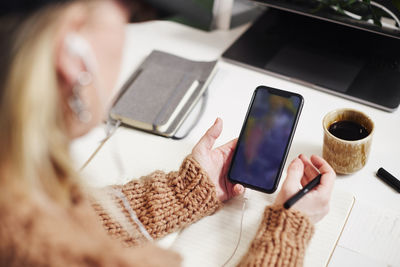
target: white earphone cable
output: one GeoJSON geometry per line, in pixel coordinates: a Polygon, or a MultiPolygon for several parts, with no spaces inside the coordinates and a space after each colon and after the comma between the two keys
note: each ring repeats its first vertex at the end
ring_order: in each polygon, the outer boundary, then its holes
{"type": "Polygon", "coordinates": [[[232,259],[235,255],[239,246],[242,236],[243,226],[243,222],[246,206],[248,199],[246,195],[246,192],[248,191],[245,191],[243,198],[241,213],[240,226],[238,239],[235,247],[232,253],[228,259],[222,264],[222,267],[225,267],[232,259]]]}

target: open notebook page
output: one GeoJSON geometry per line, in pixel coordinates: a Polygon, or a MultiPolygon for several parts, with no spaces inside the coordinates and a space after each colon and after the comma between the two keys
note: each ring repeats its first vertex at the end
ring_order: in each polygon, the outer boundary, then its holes
{"type": "Polygon", "coordinates": [[[384,262],[381,266],[400,266],[400,255],[399,251],[400,247],[400,212],[398,211],[387,209],[378,203],[362,201],[357,201],[357,205],[355,205],[347,223],[349,227],[344,230],[343,236],[338,244],[342,247],[347,248],[354,252],[372,259],[384,262]]]}
{"type": "MultiPolygon", "coordinates": [[[[231,255],[236,246],[240,231],[240,223],[243,205],[243,197],[238,197],[226,203],[222,209],[213,215],[202,219],[194,224],[183,230],[173,244],[171,248],[179,253],[183,256],[184,260],[183,266],[222,266],[231,255]]],[[[305,259],[304,266],[326,266],[335,247],[354,202],[354,198],[352,194],[345,192],[334,190],[332,197],[330,212],[323,220],[316,225],[316,230],[307,250],[305,259]]],[[[246,198],[248,199],[245,205],[245,212],[243,220],[243,227],[241,239],[239,246],[234,256],[226,266],[235,266],[246,252],[248,247],[256,233],[265,207],[273,202],[275,195],[270,195],[247,189],[246,198]]]]}

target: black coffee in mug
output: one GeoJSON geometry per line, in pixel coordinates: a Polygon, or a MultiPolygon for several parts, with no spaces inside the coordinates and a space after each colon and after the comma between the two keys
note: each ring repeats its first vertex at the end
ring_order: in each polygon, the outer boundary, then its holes
{"type": "Polygon", "coordinates": [[[351,121],[347,120],[343,120],[341,121],[337,121],[330,125],[328,131],[333,135],[341,139],[352,141],[363,139],[369,135],[369,133],[365,127],[358,123],[351,121]]]}

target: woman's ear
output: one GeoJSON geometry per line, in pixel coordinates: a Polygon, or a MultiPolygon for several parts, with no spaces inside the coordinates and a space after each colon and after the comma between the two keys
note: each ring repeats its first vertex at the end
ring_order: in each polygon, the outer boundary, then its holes
{"type": "Polygon", "coordinates": [[[71,52],[66,41],[64,40],[56,54],[56,68],[58,77],[60,82],[65,86],[61,87],[72,88],[80,72],[84,71],[84,67],[80,58],[73,54],[71,52]]]}
{"type": "Polygon", "coordinates": [[[74,85],[79,74],[84,71],[88,71],[82,58],[85,52],[83,46],[87,45],[87,42],[78,34],[84,26],[88,18],[84,11],[85,7],[81,4],[74,4],[65,15],[66,17],[57,34],[55,46],[55,64],[57,75],[62,89],[63,88],[70,88],[74,85]]]}

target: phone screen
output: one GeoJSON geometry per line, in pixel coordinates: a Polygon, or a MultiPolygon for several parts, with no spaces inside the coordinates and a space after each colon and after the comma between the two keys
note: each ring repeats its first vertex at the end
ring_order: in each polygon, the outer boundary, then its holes
{"type": "Polygon", "coordinates": [[[235,182],[254,189],[270,193],[274,192],[277,188],[282,171],[302,106],[304,100],[300,95],[272,88],[261,86],[256,89],[245,120],[232,161],[228,176],[231,181],[235,182]]]}

